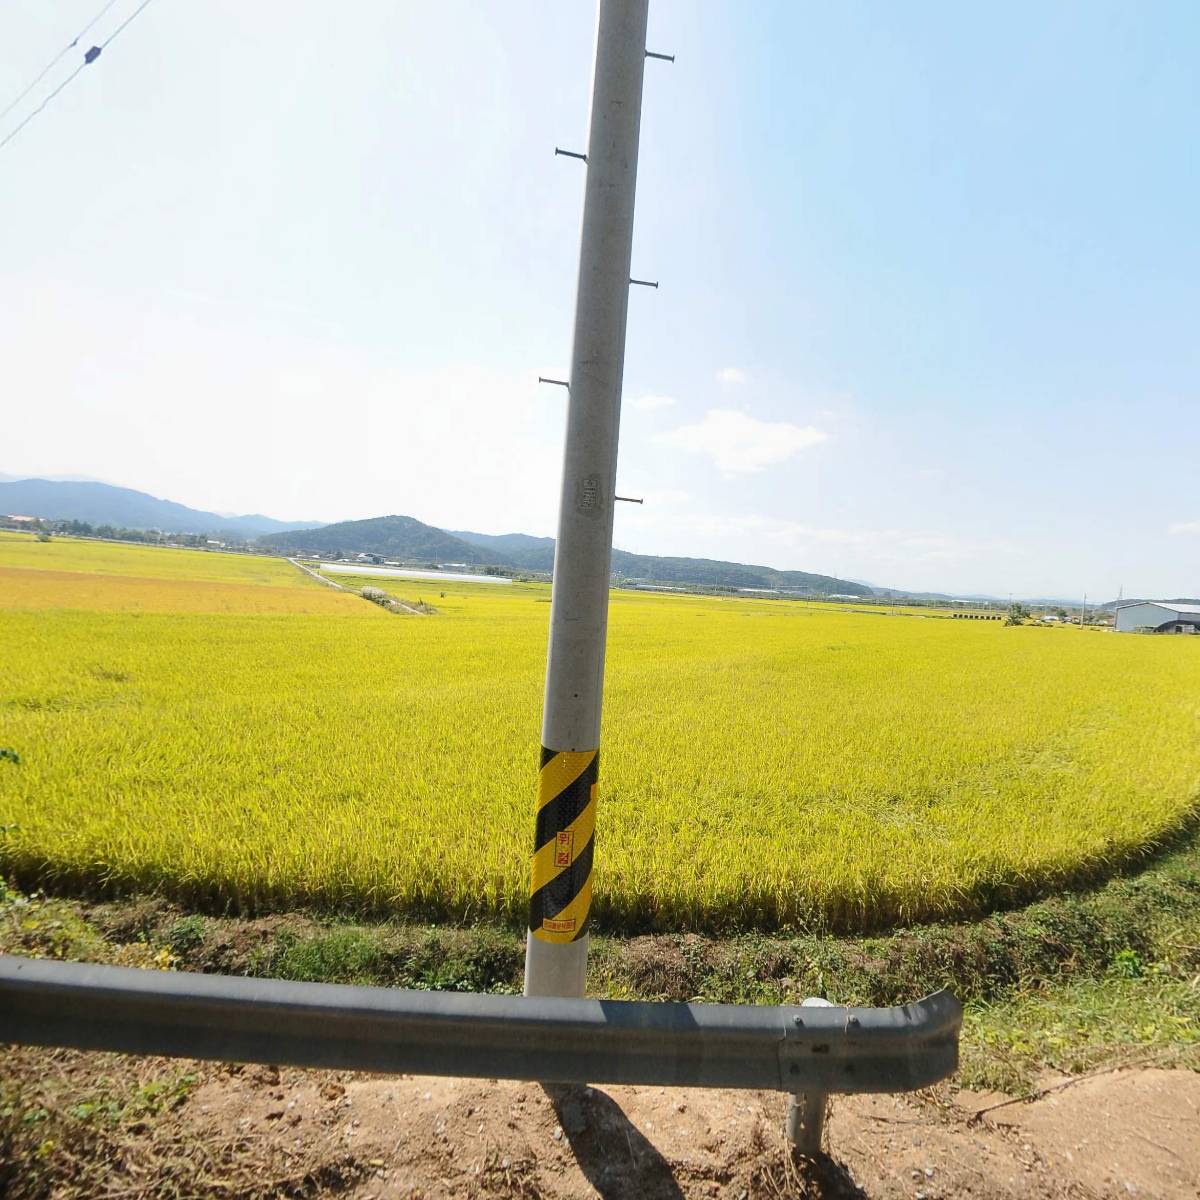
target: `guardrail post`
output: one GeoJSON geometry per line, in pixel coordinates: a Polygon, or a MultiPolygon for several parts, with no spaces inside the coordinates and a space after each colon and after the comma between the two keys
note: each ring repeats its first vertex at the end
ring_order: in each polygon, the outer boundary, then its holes
{"type": "MultiPolygon", "coordinates": [[[[789,1099],[786,1120],[786,1135],[797,1152],[808,1157],[815,1157],[821,1153],[825,1121],[828,1107],[828,1094],[822,1091],[806,1090],[792,1095],[789,1099]]],[[[830,1001],[820,998],[812,997],[804,1000],[801,1007],[833,1007],[830,1001]]]]}
{"type": "Polygon", "coordinates": [[[599,0],[590,129],[586,156],[586,176],[560,509],[555,557],[525,976],[526,996],[582,997],[586,970],[602,693],[610,575],[616,465],[628,301],[648,0],[599,0]]]}

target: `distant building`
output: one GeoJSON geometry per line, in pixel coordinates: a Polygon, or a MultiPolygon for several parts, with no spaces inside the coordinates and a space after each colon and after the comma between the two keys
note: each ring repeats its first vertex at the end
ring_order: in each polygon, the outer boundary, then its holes
{"type": "Polygon", "coordinates": [[[1116,631],[1149,631],[1161,633],[1182,633],[1191,634],[1200,633],[1200,605],[1163,601],[1142,601],[1124,605],[1116,610],[1116,631]]]}

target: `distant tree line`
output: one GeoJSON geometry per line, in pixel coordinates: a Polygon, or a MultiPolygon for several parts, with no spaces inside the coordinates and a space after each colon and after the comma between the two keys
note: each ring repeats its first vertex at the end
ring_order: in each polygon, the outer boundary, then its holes
{"type": "Polygon", "coordinates": [[[207,549],[216,543],[219,548],[260,554],[264,553],[263,547],[235,536],[216,532],[204,534],[186,533],[175,533],[167,531],[129,528],[105,523],[97,524],[79,520],[54,520],[42,518],[16,521],[9,517],[0,517],[0,528],[34,533],[40,541],[48,541],[55,535],[207,549]]]}

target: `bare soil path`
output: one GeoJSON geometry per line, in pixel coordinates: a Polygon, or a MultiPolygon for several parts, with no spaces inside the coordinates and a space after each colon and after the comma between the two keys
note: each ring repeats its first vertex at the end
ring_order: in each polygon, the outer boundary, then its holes
{"type": "Polygon", "coordinates": [[[1031,1102],[1009,1104],[974,1117],[1004,1097],[941,1089],[908,1097],[836,1098],[828,1127],[830,1159],[818,1164],[793,1163],[782,1136],[785,1099],[779,1094],[636,1087],[573,1089],[507,1082],[401,1077],[127,1059],[120,1056],[12,1048],[8,1066],[22,1075],[40,1071],[47,1105],[63,1113],[102,1085],[120,1090],[158,1078],[189,1079],[186,1097],[157,1113],[104,1131],[95,1122],[47,1127],[41,1145],[48,1177],[41,1181],[12,1173],[21,1147],[0,1148],[0,1192],[14,1196],[148,1197],[153,1196],[345,1196],[360,1200],[425,1197],[640,1198],[747,1200],[784,1197],[945,1199],[965,1197],[1152,1197],[1158,1200],[1193,1200],[1200,1195],[1200,1075],[1186,1070],[1130,1069],[1084,1077],[1031,1102]]]}

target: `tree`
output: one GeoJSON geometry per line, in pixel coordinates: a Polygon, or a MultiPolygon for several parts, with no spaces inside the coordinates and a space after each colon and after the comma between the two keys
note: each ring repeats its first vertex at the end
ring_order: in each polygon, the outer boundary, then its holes
{"type": "Polygon", "coordinates": [[[1018,602],[1012,602],[1008,607],[1005,625],[1010,626],[1021,626],[1030,616],[1030,612],[1024,605],[1018,602]]]}

